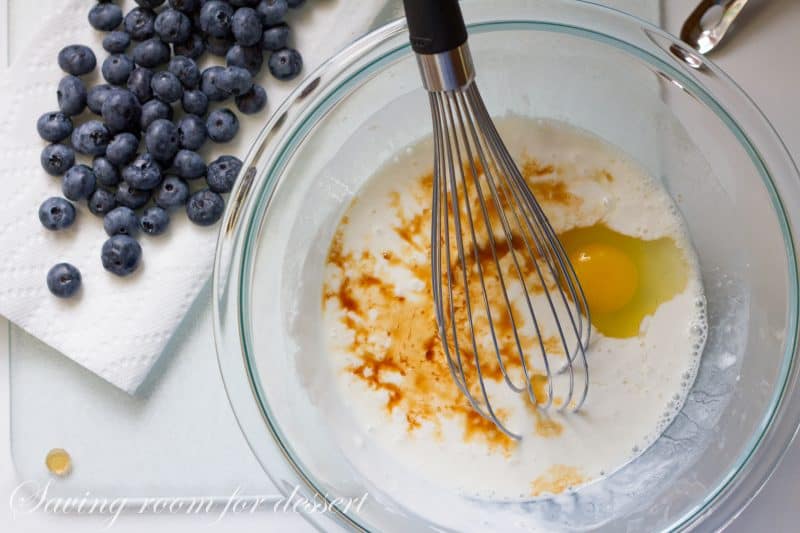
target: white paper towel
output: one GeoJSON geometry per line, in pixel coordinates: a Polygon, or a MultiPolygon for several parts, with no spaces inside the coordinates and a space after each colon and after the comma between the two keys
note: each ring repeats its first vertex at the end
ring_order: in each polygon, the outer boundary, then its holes
{"type": "MultiPolygon", "coordinates": [[[[42,228],[36,212],[43,199],[61,194],[59,178],[48,176],[40,167],[39,156],[46,143],[38,137],[35,124],[40,114],[58,109],[55,92],[62,74],[55,59],[62,46],[79,43],[91,46],[99,59],[95,74],[84,78],[88,85],[99,83],[99,67],[106,54],[100,45],[104,34],[93,30],[85,19],[93,0],[66,0],[56,3],[41,3],[56,9],[42,12],[42,19],[15,63],[0,76],[0,182],[4,200],[0,204],[0,314],[119,388],[133,394],[153,366],[211,272],[218,227],[202,228],[189,223],[182,211],[174,213],[168,234],[156,237],[142,236],[143,261],[135,275],[121,279],[105,271],[100,262],[100,248],[107,237],[102,228],[102,219],[91,214],[82,201],[76,223],[66,231],[52,232],[42,228]],[[45,286],[46,273],[52,265],[63,261],[73,263],[82,273],[83,287],[77,297],[66,301],[52,296],[45,286]]],[[[349,28],[365,28],[381,7],[381,2],[354,2],[343,0],[316,0],[290,16],[295,47],[302,52],[305,63],[304,76],[336,50],[356,37],[349,28]]],[[[266,86],[270,103],[267,110],[256,117],[240,116],[241,127],[236,139],[225,146],[208,143],[201,152],[208,162],[225,153],[242,157],[272,111],[296,84],[280,82],[270,77],[265,66],[258,81],[266,86]]],[[[221,59],[205,54],[204,63],[223,63],[221,59]]],[[[122,3],[125,12],[136,4],[131,0],[122,3]]]]}

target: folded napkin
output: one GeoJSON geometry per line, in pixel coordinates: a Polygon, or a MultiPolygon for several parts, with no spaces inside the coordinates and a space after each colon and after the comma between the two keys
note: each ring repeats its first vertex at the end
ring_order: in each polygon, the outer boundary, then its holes
{"type": "MultiPolygon", "coordinates": [[[[107,237],[102,229],[102,219],[91,214],[82,201],[75,224],[66,231],[52,232],[43,228],[37,217],[38,207],[45,198],[61,195],[60,178],[48,176],[40,167],[39,154],[46,144],[37,136],[36,121],[42,113],[57,110],[56,89],[62,75],[55,59],[61,47],[78,42],[92,47],[99,59],[95,74],[85,77],[88,86],[99,82],[99,66],[107,55],[100,45],[104,34],[93,30],[86,21],[89,8],[96,2],[88,0],[36,1],[42,5],[41,21],[32,31],[29,44],[21,49],[14,64],[0,76],[0,181],[3,198],[0,209],[0,314],[106,380],[129,393],[134,393],[155,363],[211,273],[218,227],[202,228],[190,223],[183,212],[174,213],[168,233],[157,237],[140,236],[144,256],[138,271],[128,278],[119,278],[105,271],[100,263],[100,250],[107,237]],[[49,268],[59,262],[71,262],[82,272],[83,286],[77,297],[65,301],[50,294],[45,282],[49,268]]],[[[303,54],[306,74],[357,36],[354,32],[369,25],[381,7],[381,2],[357,2],[342,0],[315,0],[290,15],[294,46],[303,54]]],[[[225,153],[242,157],[273,111],[297,83],[277,81],[269,75],[266,65],[256,81],[266,86],[269,102],[267,110],[252,118],[239,114],[241,130],[234,141],[220,146],[209,141],[201,152],[208,162],[225,153]]],[[[201,66],[224,61],[206,54],[201,66]]],[[[125,13],[136,4],[130,0],[121,3],[125,13]]],[[[232,100],[221,105],[235,109],[232,100]]],[[[89,159],[79,157],[79,162],[91,164],[89,159]]]]}

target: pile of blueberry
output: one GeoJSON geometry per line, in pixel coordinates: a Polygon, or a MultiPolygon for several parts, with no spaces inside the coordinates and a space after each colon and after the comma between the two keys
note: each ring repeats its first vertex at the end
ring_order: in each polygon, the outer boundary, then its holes
{"type": "MultiPolygon", "coordinates": [[[[243,163],[234,156],[223,156],[208,164],[198,152],[207,140],[217,143],[230,142],[240,129],[236,113],[223,107],[209,111],[209,104],[232,99],[240,113],[254,114],[264,110],[268,99],[264,88],[254,82],[268,53],[267,67],[277,80],[294,79],[302,69],[302,56],[288,45],[290,30],[284,19],[290,8],[298,8],[306,0],[167,0],[136,0],[138,6],[126,14],[111,0],[100,0],[88,13],[89,24],[106,33],[102,46],[109,54],[100,66],[105,83],[87,89],[81,77],[95,70],[98,60],[91,49],[82,45],[67,45],[58,55],[58,65],[68,75],[60,81],[57,93],[59,111],[44,114],[37,122],[38,133],[49,144],[41,153],[41,163],[48,174],[62,177],[63,196],[46,199],[38,211],[43,227],[56,231],[69,227],[76,218],[75,202],[86,200],[90,212],[103,218],[103,226],[109,237],[102,248],[101,258],[104,269],[123,277],[135,271],[141,258],[141,247],[135,238],[140,231],[153,236],[166,232],[172,209],[183,207],[192,223],[207,226],[219,221],[224,208],[223,194],[230,191],[243,163]],[[212,66],[201,71],[196,62],[206,52],[225,58],[227,66],[212,66]],[[86,108],[100,119],[76,121],[86,108]],[[91,165],[76,163],[76,153],[93,158],[91,165]]],[[[67,263],[59,263],[48,272],[47,284],[54,295],[67,298],[77,291],[82,280],[78,269],[67,263]]]]}

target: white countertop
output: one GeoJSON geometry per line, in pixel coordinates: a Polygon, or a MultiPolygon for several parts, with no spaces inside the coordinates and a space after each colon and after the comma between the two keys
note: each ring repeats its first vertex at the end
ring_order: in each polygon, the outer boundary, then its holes
{"type": "MultiPolygon", "coordinates": [[[[797,59],[800,43],[800,0],[750,0],[750,4],[733,39],[714,54],[713,59],[737,81],[761,108],[781,135],[795,159],[800,161],[800,100],[797,96],[800,85],[800,64],[797,59]]],[[[736,533],[768,528],[777,533],[795,531],[800,520],[800,486],[795,481],[800,473],[800,441],[796,441],[773,477],[754,501],[727,530],[736,533]]],[[[195,531],[199,528],[211,532],[234,531],[238,533],[273,531],[311,531],[310,526],[292,512],[247,514],[228,514],[218,522],[215,515],[195,516],[160,514],[125,515],[112,526],[114,531],[139,532],[145,529],[174,532],[195,531]]],[[[9,445],[9,397],[4,391],[0,396],[0,530],[13,533],[54,531],[65,532],[83,532],[107,530],[107,517],[91,516],[63,516],[56,514],[36,513],[13,516],[9,500],[16,483],[9,445]]],[[[668,0],[663,24],[669,32],[677,33],[683,19],[695,5],[698,0],[668,0]]],[[[0,383],[8,383],[7,325],[0,317],[0,383]]],[[[3,7],[4,1],[0,0],[0,28],[5,14],[3,7]]],[[[21,32],[24,28],[15,24],[11,32],[21,32]]],[[[4,53],[0,35],[0,54],[4,53]]]]}

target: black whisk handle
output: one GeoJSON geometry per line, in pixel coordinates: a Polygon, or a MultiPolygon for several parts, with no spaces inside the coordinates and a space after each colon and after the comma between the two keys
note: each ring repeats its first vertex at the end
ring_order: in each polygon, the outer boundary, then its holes
{"type": "Polygon", "coordinates": [[[458,0],[404,0],[404,5],[412,47],[416,53],[428,55],[441,53],[455,49],[467,41],[467,32],[463,17],[458,0]]]}

